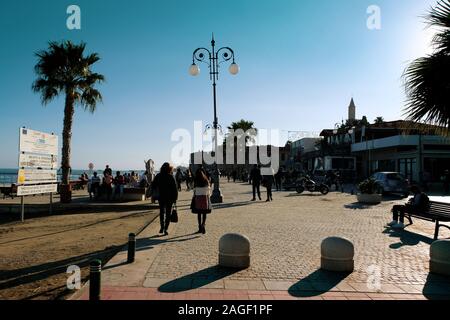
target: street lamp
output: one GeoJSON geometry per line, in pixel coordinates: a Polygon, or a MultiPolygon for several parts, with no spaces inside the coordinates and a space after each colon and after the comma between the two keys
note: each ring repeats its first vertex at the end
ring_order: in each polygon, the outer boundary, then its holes
{"type": "Polygon", "coordinates": [[[192,64],[189,69],[190,75],[195,76],[199,75],[201,70],[200,69],[196,62],[202,62],[208,65],[210,77],[211,82],[212,80],[213,92],[214,119],[213,123],[214,135],[214,157],[215,157],[213,178],[214,184],[214,189],[211,198],[211,203],[223,203],[223,197],[220,190],[219,177],[219,173],[217,163],[218,139],[218,120],[217,113],[216,90],[216,82],[219,78],[219,70],[220,64],[231,60],[232,62],[229,68],[229,72],[233,75],[237,75],[240,71],[239,67],[235,62],[235,58],[234,51],[228,47],[223,47],[217,50],[215,48],[214,34],[211,41],[211,50],[202,47],[196,49],[193,53],[192,64]]]}

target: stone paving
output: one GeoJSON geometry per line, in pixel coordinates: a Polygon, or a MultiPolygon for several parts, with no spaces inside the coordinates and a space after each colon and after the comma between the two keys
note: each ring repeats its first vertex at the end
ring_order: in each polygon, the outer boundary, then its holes
{"type": "MultiPolygon", "coordinates": [[[[296,299],[450,299],[450,279],[429,274],[429,253],[434,231],[434,223],[415,219],[413,225],[400,232],[393,231],[385,225],[391,220],[390,209],[393,204],[405,202],[401,199],[387,200],[377,206],[364,206],[357,203],[355,196],[334,191],[326,196],[308,193],[299,195],[294,192],[274,192],[274,202],[251,202],[251,187],[246,184],[228,183],[224,181],[221,186],[226,202],[217,206],[206,222],[206,235],[195,234],[197,227],[196,216],[190,213],[189,208],[191,193],[183,191],[178,204],[180,223],[170,225],[169,236],[159,237],[159,220],[153,223],[139,236],[137,258],[134,264],[126,265],[126,249],[110,261],[102,277],[104,299],[296,299]],[[345,237],[353,242],[355,247],[355,271],[349,275],[335,274],[320,270],[320,245],[322,240],[330,236],[345,237]],[[251,267],[241,271],[233,271],[218,267],[218,243],[221,236],[230,232],[247,235],[251,242],[251,267]]],[[[84,289],[73,298],[87,299],[87,290],[84,289]]],[[[440,238],[448,238],[450,234],[446,229],[441,229],[440,238]]]]}

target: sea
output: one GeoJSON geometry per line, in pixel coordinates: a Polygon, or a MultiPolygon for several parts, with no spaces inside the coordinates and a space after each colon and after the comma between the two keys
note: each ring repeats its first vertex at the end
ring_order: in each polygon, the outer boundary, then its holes
{"type": "MultiPolygon", "coordinates": [[[[0,186],[9,186],[14,183],[17,183],[17,175],[18,169],[6,168],[0,168],[0,186]]],[[[71,175],[70,180],[78,180],[82,173],[87,173],[89,177],[94,173],[87,170],[77,170],[73,169],[71,175]]],[[[119,170],[122,174],[126,173],[130,173],[133,171],[139,174],[139,176],[143,174],[146,170],[119,170]]],[[[58,170],[58,181],[60,181],[62,172],[61,170],[58,170]]],[[[98,170],[98,174],[102,179],[103,175],[103,170],[98,170]]],[[[114,176],[116,171],[113,171],[114,176]]]]}

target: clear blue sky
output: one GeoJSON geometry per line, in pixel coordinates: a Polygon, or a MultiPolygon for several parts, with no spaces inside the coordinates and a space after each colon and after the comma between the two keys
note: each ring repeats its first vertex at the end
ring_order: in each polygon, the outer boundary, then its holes
{"type": "Polygon", "coordinates": [[[71,167],[83,169],[92,161],[101,169],[107,162],[115,169],[143,169],[143,159],[153,158],[158,164],[169,159],[172,146],[170,135],[175,128],[193,129],[193,120],[212,121],[212,99],[209,79],[204,66],[200,77],[192,78],[187,72],[195,48],[209,45],[211,33],[215,33],[218,46],[230,46],[235,50],[242,72],[235,78],[223,70],[218,86],[218,109],[220,123],[224,126],[242,118],[253,120],[258,128],[275,128],[286,130],[318,131],[331,127],[346,116],[346,111],[352,94],[356,101],[358,118],[365,114],[370,121],[379,115],[391,121],[401,117],[405,98],[401,80],[403,70],[411,60],[428,52],[430,36],[421,17],[435,1],[427,0],[301,0],[198,0],[192,1],[170,0],[161,1],[147,0],[114,1],[108,0],[42,0],[38,1],[11,0],[2,2],[0,14],[0,38],[2,42],[0,77],[0,167],[17,167],[18,128],[23,126],[60,135],[62,131],[63,100],[59,99],[45,107],[40,105],[40,97],[31,91],[35,51],[46,48],[48,41],[68,39],[87,42],[89,51],[99,52],[102,60],[95,69],[106,76],[107,82],[100,87],[105,100],[94,115],[77,108],[74,121],[71,167]],[[80,5],[82,12],[82,30],[70,32],[66,27],[66,9],[71,4],[80,5]],[[366,28],[367,7],[373,3],[381,7],[382,29],[374,32],[366,28]]]}

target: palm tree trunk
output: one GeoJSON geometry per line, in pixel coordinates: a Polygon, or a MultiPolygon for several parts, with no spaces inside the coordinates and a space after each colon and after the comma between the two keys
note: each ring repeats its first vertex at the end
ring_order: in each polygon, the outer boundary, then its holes
{"type": "Polygon", "coordinates": [[[67,90],[66,93],[63,129],[63,138],[62,157],[62,161],[61,165],[62,169],[62,185],[68,185],[70,181],[70,173],[71,169],[70,162],[71,147],[72,127],[74,111],[74,99],[72,90],[67,90]]]}

